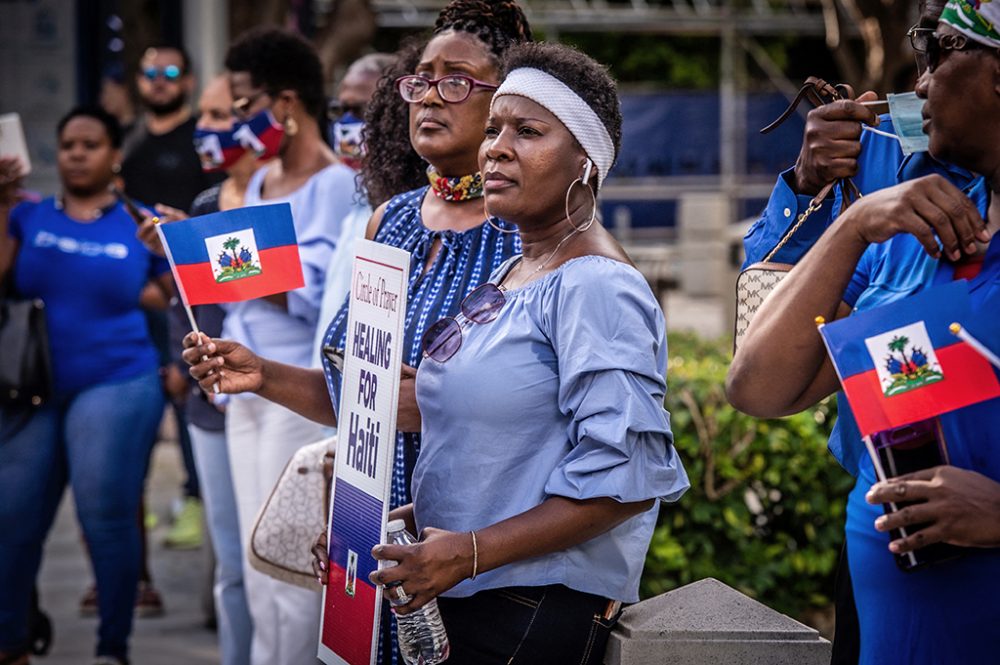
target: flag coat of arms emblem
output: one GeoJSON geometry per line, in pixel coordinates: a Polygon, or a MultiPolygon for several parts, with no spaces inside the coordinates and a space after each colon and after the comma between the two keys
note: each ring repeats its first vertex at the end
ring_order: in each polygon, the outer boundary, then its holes
{"type": "Polygon", "coordinates": [[[953,322],[963,324],[973,318],[967,286],[963,280],[928,289],[904,299],[821,326],[820,330],[862,435],[866,436],[936,416],[956,409],[1000,396],[1000,382],[990,364],[967,343],[955,337],[948,329],[953,322]]]}
{"type": "Polygon", "coordinates": [[[284,203],[235,209],[157,226],[179,289],[188,305],[243,301],[296,289],[304,285],[296,237],[289,204],[284,203]]]}

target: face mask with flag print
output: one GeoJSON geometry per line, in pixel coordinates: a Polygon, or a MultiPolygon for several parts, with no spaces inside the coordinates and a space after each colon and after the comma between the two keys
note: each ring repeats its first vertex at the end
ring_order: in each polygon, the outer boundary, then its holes
{"type": "Polygon", "coordinates": [[[359,169],[364,152],[364,147],[362,139],[362,133],[365,125],[364,120],[347,111],[331,126],[331,138],[333,150],[344,163],[355,170],[359,169]]]}
{"type": "Polygon", "coordinates": [[[230,168],[248,151],[254,153],[258,159],[268,159],[277,156],[284,133],[284,127],[278,123],[269,109],[265,109],[245,121],[235,123],[231,130],[221,131],[196,128],[194,136],[195,149],[201,159],[203,169],[207,172],[226,170],[230,168]]]}

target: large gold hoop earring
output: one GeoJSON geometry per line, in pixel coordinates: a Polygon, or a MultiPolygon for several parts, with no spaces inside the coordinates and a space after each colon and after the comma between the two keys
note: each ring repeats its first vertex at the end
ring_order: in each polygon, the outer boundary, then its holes
{"type": "Polygon", "coordinates": [[[506,229],[494,223],[495,216],[491,215],[487,208],[485,198],[484,196],[483,203],[483,210],[487,223],[495,230],[504,234],[512,234],[517,232],[517,229],[506,229]]]}
{"type": "Polygon", "coordinates": [[[597,205],[596,196],[591,188],[585,183],[582,177],[573,181],[567,190],[565,200],[565,206],[566,220],[576,231],[581,233],[586,231],[592,226],[596,219],[597,211],[597,205]],[[589,220],[581,226],[574,224],[570,213],[569,206],[570,196],[574,186],[579,182],[591,195],[593,203],[593,209],[589,220]]]}
{"type": "MultiPolygon", "coordinates": [[[[517,233],[517,229],[506,229],[497,225],[494,221],[494,216],[487,214],[487,222],[492,228],[501,233],[506,234],[510,234],[517,233]]],[[[484,210],[485,212],[485,205],[484,210]]]]}

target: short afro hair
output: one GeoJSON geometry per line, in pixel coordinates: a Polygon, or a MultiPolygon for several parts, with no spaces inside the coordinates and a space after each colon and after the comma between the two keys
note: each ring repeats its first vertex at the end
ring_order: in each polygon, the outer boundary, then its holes
{"type": "Polygon", "coordinates": [[[546,72],[563,83],[577,94],[595,113],[606,128],[614,146],[616,161],[620,150],[622,131],[622,116],[616,83],[609,73],[607,68],[575,48],[562,44],[536,42],[516,45],[508,51],[503,60],[503,78],[513,70],[521,68],[532,68],[546,72]]]}
{"type": "Polygon", "coordinates": [[[96,120],[102,124],[113,148],[120,149],[123,143],[123,131],[119,122],[115,117],[100,106],[78,106],[73,108],[58,121],[56,135],[60,138],[67,124],[72,120],[79,117],[90,118],[96,120]]]}
{"type": "Polygon", "coordinates": [[[249,72],[253,85],[264,88],[270,95],[285,90],[294,90],[310,115],[319,119],[325,111],[326,103],[322,65],[313,46],[302,37],[286,30],[270,27],[258,27],[245,32],[229,47],[225,59],[225,67],[232,72],[249,72]]]}

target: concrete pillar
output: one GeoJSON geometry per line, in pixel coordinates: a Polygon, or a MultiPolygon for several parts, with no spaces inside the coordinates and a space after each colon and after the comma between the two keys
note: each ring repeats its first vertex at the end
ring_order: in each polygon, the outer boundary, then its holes
{"type": "Polygon", "coordinates": [[[681,289],[686,295],[696,297],[720,297],[731,287],[727,268],[728,255],[727,238],[727,229],[730,221],[731,205],[725,193],[688,193],[680,198],[678,208],[678,252],[679,256],[681,289]]]}
{"type": "Polygon", "coordinates": [[[199,92],[208,81],[223,70],[223,61],[230,41],[228,31],[228,10],[229,2],[225,0],[184,0],[183,8],[184,28],[184,43],[192,58],[199,92]]]}
{"type": "Polygon", "coordinates": [[[831,655],[831,644],[819,636],[817,631],[775,611],[714,579],[708,578],[628,607],[610,638],[604,661],[605,665],[708,665],[713,664],[738,665],[828,665],[831,655]]]}

